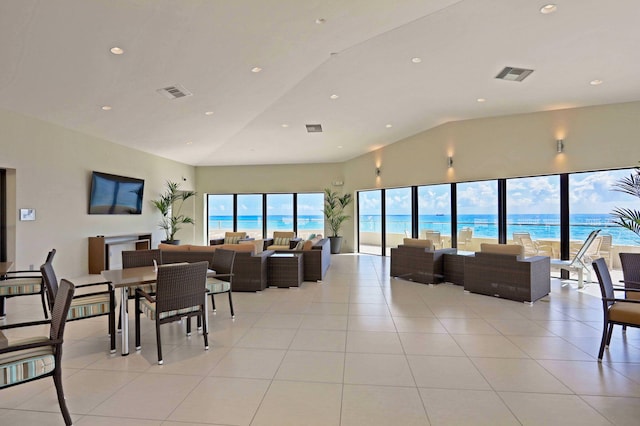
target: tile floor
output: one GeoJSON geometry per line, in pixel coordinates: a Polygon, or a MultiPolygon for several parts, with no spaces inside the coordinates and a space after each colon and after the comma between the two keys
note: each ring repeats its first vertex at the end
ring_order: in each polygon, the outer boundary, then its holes
{"type": "MultiPolygon", "coordinates": [[[[65,394],[76,425],[344,425],[571,425],[640,425],[640,332],[630,328],[625,337],[618,328],[602,365],[596,362],[601,328],[601,308],[595,284],[582,291],[553,279],[551,296],[530,305],[462,292],[463,288],[449,284],[426,285],[388,278],[389,259],[366,255],[334,255],[329,273],[323,283],[305,282],[300,289],[268,289],[260,293],[234,293],[237,319],[230,318],[225,297],[219,297],[217,315],[211,315],[210,350],[205,353],[201,336],[186,337],[180,324],[163,325],[165,365],[157,366],[154,329],[150,320],[143,323],[143,350],[125,357],[109,354],[105,317],[68,324],[64,357],[65,394]]],[[[0,391],[0,425],[63,425],[51,379],[47,379],[0,391]]],[[[38,318],[40,310],[38,298],[24,297],[8,301],[9,322],[38,318]]]]}

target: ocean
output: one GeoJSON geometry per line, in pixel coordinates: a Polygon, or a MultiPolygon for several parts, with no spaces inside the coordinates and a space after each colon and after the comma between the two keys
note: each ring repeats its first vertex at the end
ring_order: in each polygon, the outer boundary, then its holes
{"type": "MultiPolygon", "coordinates": [[[[593,229],[601,229],[603,233],[612,234],[614,245],[640,245],[640,238],[632,232],[613,224],[609,214],[571,214],[570,219],[570,239],[575,240],[584,240],[593,229]]],[[[533,239],[560,239],[560,216],[551,214],[515,214],[507,216],[507,234],[510,239],[513,232],[529,232],[533,239]]],[[[474,237],[485,238],[497,238],[498,233],[497,222],[497,215],[458,215],[458,229],[469,227],[473,229],[474,237]]],[[[451,223],[451,215],[419,215],[419,229],[439,231],[443,235],[450,235],[451,223]]],[[[388,233],[411,234],[411,215],[388,215],[386,223],[388,233]]],[[[303,215],[298,218],[298,231],[312,230],[316,231],[324,228],[324,219],[322,215],[303,215]]],[[[277,230],[289,230],[293,228],[293,217],[284,215],[270,215],[267,227],[270,231],[277,230]]],[[[360,220],[360,232],[381,232],[381,215],[361,215],[360,220]]],[[[262,216],[238,216],[238,229],[247,230],[262,230],[262,216]]],[[[209,216],[209,230],[221,229],[226,230],[233,229],[233,216],[209,216]]]]}

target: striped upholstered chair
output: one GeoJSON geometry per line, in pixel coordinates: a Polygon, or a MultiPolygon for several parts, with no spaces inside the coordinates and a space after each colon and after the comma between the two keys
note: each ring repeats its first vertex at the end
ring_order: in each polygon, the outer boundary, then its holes
{"type": "MultiPolygon", "coordinates": [[[[115,297],[114,290],[110,282],[100,282],[96,283],[81,284],[76,286],[76,289],[80,294],[75,295],[72,301],[67,320],[72,321],[96,317],[104,315],[108,315],[108,327],[110,338],[110,352],[114,354],[116,350],[115,341],[115,297]],[[96,291],[90,291],[100,287],[103,289],[96,291]]],[[[40,268],[46,288],[47,296],[51,311],[55,307],[54,303],[58,290],[58,281],[51,262],[46,262],[40,268]]]]}
{"type": "Polygon", "coordinates": [[[135,338],[136,350],[141,350],[140,325],[140,317],[142,313],[155,322],[157,345],[158,364],[163,365],[160,329],[160,325],[181,320],[186,317],[187,335],[191,334],[191,316],[197,316],[200,323],[204,323],[203,334],[205,350],[209,350],[206,323],[203,318],[206,314],[206,278],[209,264],[205,261],[193,263],[183,263],[162,265],[158,267],[156,286],[156,294],[152,295],[137,287],[135,293],[135,338]]]}
{"type": "MultiPolygon", "coordinates": [[[[49,318],[48,317],[45,301],[45,288],[41,274],[37,271],[28,271],[9,271],[0,277],[0,320],[6,318],[6,299],[17,296],[40,295],[45,319],[49,318]]],[[[55,254],[55,248],[48,255],[46,261],[52,261],[55,254]]]]}
{"type": "Polygon", "coordinates": [[[46,320],[0,326],[0,337],[3,337],[1,330],[14,329],[46,324],[51,324],[49,337],[42,336],[5,341],[0,338],[0,390],[13,386],[51,376],[53,378],[57,393],[58,402],[66,425],[71,425],[72,421],[66,404],[63,390],[61,368],[63,337],[66,322],[74,291],[73,284],[63,279],[57,293],[54,306],[51,313],[52,320],[46,320]]]}

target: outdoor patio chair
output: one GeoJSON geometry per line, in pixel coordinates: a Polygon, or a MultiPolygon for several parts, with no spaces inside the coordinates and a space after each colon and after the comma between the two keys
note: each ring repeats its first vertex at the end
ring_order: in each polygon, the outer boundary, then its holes
{"type": "MultiPolygon", "coordinates": [[[[82,291],[82,294],[77,294],[73,297],[69,311],[67,320],[72,321],[86,319],[106,315],[108,316],[108,332],[110,336],[110,352],[114,354],[116,350],[115,339],[115,299],[114,290],[110,282],[95,282],[97,283],[80,284],[75,286],[76,291],[82,291]],[[84,290],[96,288],[94,287],[104,287],[103,291],[84,292],[84,290]]],[[[49,307],[52,312],[55,307],[54,303],[56,299],[58,291],[58,281],[51,260],[43,264],[40,269],[46,288],[49,307]]]]}
{"type": "Polygon", "coordinates": [[[524,247],[524,256],[529,257],[539,255],[547,255],[553,258],[553,248],[549,245],[543,245],[538,242],[533,240],[529,232],[513,232],[513,242],[524,247]]]}
{"type": "MultiPolygon", "coordinates": [[[[603,329],[600,348],[597,360],[601,363],[605,347],[609,347],[612,335],[614,325],[640,327],[640,300],[632,299],[616,298],[610,274],[605,261],[603,258],[598,258],[592,264],[598,278],[602,297],[604,318],[603,316],[603,329]]],[[[629,292],[630,288],[625,290],[629,292]]]]}
{"type": "Polygon", "coordinates": [[[10,342],[0,340],[0,390],[47,377],[52,377],[56,388],[58,403],[66,425],[72,425],[72,420],[65,401],[62,380],[62,354],[64,330],[74,291],[74,285],[70,282],[63,279],[59,286],[51,314],[51,320],[45,320],[0,326],[0,330],[15,329],[41,325],[50,324],[49,337],[41,336],[18,339],[10,342]]]}
{"type": "Polygon", "coordinates": [[[468,227],[459,230],[458,234],[457,243],[457,248],[462,249],[469,250],[471,245],[473,232],[473,229],[468,227]]]}
{"type": "Polygon", "coordinates": [[[424,239],[432,241],[434,248],[435,249],[439,249],[443,248],[442,239],[441,235],[439,231],[428,230],[424,230],[424,239]]]}
{"type": "MultiPolygon", "coordinates": [[[[586,272],[588,282],[591,282],[591,273],[589,265],[593,260],[594,252],[592,246],[596,240],[600,231],[599,229],[591,232],[583,244],[571,260],[567,260],[551,259],[551,267],[554,267],[571,272],[574,272],[578,274],[578,288],[584,288],[584,273],[586,272]]],[[[594,247],[599,248],[599,243],[594,247]]]]}
{"type": "Polygon", "coordinates": [[[186,316],[187,336],[191,334],[191,316],[197,316],[200,322],[204,322],[203,334],[205,350],[209,350],[206,321],[203,321],[206,314],[206,279],[209,264],[205,261],[194,263],[185,263],[162,265],[158,267],[155,297],[139,288],[135,289],[135,340],[136,350],[141,350],[140,337],[140,315],[144,312],[147,317],[155,322],[157,345],[158,364],[162,365],[163,361],[160,329],[160,325],[181,320],[186,316]]]}
{"type": "MultiPolygon", "coordinates": [[[[39,271],[27,270],[22,270],[18,271],[9,271],[0,277],[0,320],[5,319],[6,315],[6,299],[11,297],[35,295],[40,295],[44,316],[46,320],[48,316],[45,298],[45,288],[42,276],[39,271]]],[[[46,262],[52,261],[55,254],[55,249],[47,254],[46,262]]]]}

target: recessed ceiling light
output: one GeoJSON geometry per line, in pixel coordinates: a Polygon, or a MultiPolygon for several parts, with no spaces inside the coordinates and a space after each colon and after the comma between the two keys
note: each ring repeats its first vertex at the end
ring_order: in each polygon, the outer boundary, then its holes
{"type": "Polygon", "coordinates": [[[330,99],[335,100],[339,98],[339,95],[335,94],[332,94],[330,97],[330,99]]]}
{"type": "Polygon", "coordinates": [[[108,105],[105,105],[100,108],[105,111],[109,111],[113,108],[112,107],[108,105]]]}
{"type": "Polygon", "coordinates": [[[545,14],[549,14],[554,13],[557,9],[557,5],[553,4],[547,4],[540,9],[540,13],[545,14]]]}
{"type": "Polygon", "coordinates": [[[593,79],[595,80],[590,81],[590,85],[594,86],[601,85],[603,82],[603,80],[597,79],[593,79]]]}
{"type": "Polygon", "coordinates": [[[188,141],[187,140],[186,145],[191,145],[194,143],[192,141],[188,141]]]}
{"type": "Polygon", "coordinates": [[[477,98],[477,102],[479,103],[483,103],[487,101],[486,100],[485,98],[477,98]]]}
{"type": "Polygon", "coordinates": [[[115,55],[120,55],[124,53],[124,50],[122,48],[115,46],[117,47],[112,47],[110,50],[111,53],[115,55]]]}
{"type": "Polygon", "coordinates": [[[214,114],[214,112],[212,111],[207,111],[206,110],[205,115],[210,116],[214,114]]]}
{"type": "Polygon", "coordinates": [[[260,67],[253,67],[251,70],[251,72],[256,73],[258,73],[262,71],[262,68],[260,67]]]}
{"type": "Polygon", "coordinates": [[[340,145],[336,147],[339,149],[342,149],[343,147],[344,146],[340,145]]]}
{"type": "Polygon", "coordinates": [[[280,127],[284,128],[288,128],[289,126],[288,124],[284,123],[280,125],[282,126],[280,127]]]}
{"type": "Polygon", "coordinates": [[[416,64],[421,63],[422,61],[422,59],[418,57],[415,57],[411,59],[412,62],[416,64]]]}
{"type": "Polygon", "coordinates": [[[386,124],[385,128],[386,127],[387,128],[391,128],[394,126],[391,124],[386,124]]]}
{"type": "Polygon", "coordinates": [[[327,21],[323,18],[319,18],[315,20],[315,23],[318,24],[323,24],[327,21]]]}

